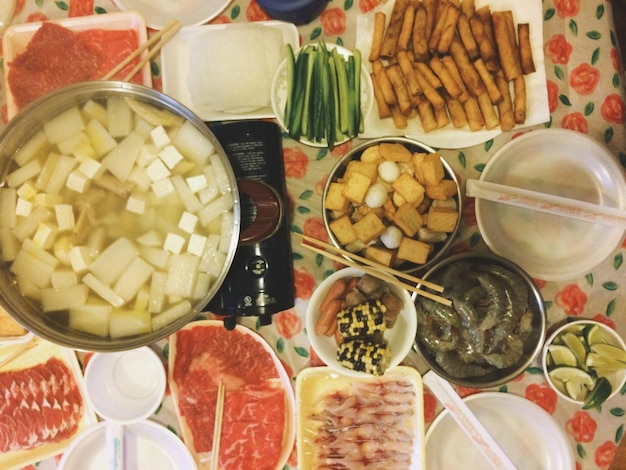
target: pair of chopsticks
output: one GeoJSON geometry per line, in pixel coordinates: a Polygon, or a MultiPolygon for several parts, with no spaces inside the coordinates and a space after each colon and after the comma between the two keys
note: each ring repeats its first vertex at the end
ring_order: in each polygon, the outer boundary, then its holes
{"type": "Polygon", "coordinates": [[[153,36],[141,46],[128,56],[101,79],[104,80],[109,80],[141,54],[145,51],[154,46],[121,81],[130,81],[134,76],[137,73],[156,55],[165,43],[181,28],[181,24],[176,20],[174,20],[153,36]]]}
{"type": "Polygon", "coordinates": [[[214,427],[214,431],[212,447],[212,455],[210,469],[213,470],[217,470],[219,465],[219,455],[221,439],[222,424],[224,407],[225,389],[223,382],[220,379],[218,390],[214,427]]]}
{"type": "Polygon", "coordinates": [[[418,284],[441,293],[445,289],[441,286],[436,284],[374,262],[368,259],[347,251],[341,249],[312,237],[294,232],[298,236],[302,238],[301,246],[347,266],[358,268],[364,272],[396,286],[410,291],[445,305],[450,306],[452,302],[450,300],[417,287],[418,284]],[[413,285],[398,280],[397,277],[410,281],[413,285]],[[349,257],[359,262],[353,262],[343,256],[349,257]]]}
{"type": "Polygon", "coordinates": [[[0,368],[1,368],[8,364],[29,350],[33,348],[37,345],[37,337],[33,336],[32,338],[25,342],[21,344],[9,354],[4,358],[0,362],[0,368]]]}

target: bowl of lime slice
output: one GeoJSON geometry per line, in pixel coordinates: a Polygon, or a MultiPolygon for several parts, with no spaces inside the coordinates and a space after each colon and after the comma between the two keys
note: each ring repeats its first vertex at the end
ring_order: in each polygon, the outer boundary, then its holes
{"type": "Polygon", "coordinates": [[[563,324],[551,334],[545,344],[542,356],[542,366],[548,383],[563,399],[581,405],[583,409],[597,408],[619,392],[626,382],[626,345],[617,332],[607,325],[593,320],[579,320],[563,324]]]}

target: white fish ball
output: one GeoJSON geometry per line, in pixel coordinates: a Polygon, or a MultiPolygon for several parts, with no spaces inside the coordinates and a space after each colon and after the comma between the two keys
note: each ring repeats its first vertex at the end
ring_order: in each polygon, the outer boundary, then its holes
{"type": "Polygon", "coordinates": [[[393,183],[400,175],[400,169],[396,162],[390,161],[384,161],[378,165],[378,173],[380,178],[384,181],[388,183],[393,183]]]}
{"type": "Polygon", "coordinates": [[[376,184],[371,185],[366,194],[365,198],[365,202],[368,207],[373,208],[378,208],[382,207],[387,200],[388,196],[387,190],[383,184],[379,183],[374,183],[376,184]]]}
{"type": "Polygon", "coordinates": [[[402,231],[395,225],[390,225],[386,229],[380,237],[380,240],[386,248],[390,249],[394,249],[398,248],[401,241],[403,237],[402,231]]]}

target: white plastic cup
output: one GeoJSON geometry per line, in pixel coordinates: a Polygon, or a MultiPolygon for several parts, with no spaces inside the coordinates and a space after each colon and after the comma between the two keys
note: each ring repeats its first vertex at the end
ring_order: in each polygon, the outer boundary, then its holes
{"type": "Polygon", "coordinates": [[[119,423],[126,424],[132,423],[146,419],[152,415],[160,405],[165,393],[166,383],[166,376],[164,366],[155,352],[147,346],[132,350],[110,353],[95,353],[88,362],[85,373],[85,381],[88,398],[94,410],[101,418],[119,423]]]}

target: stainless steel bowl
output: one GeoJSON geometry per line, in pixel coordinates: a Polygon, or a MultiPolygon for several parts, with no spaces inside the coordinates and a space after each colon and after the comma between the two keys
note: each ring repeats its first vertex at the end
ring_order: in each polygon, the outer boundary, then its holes
{"type": "MultiPolygon", "coordinates": [[[[454,300],[451,309],[456,312],[457,320],[444,321],[442,318],[450,319],[449,311],[441,306],[437,307],[436,334],[431,333],[433,324],[421,325],[418,311],[418,331],[416,342],[419,351],[430,368],[436,373],[450,382],[466,387],[479,388],[495,387],[514,379],[526,369],[541,350],[545,339],[546,331],[546,314],[542,296],[538,288],[528,274],[517,265],[497,255],[487,252],[467,252],[453,255],[441,261],[431,268],[422,278],[444,285],[445,289],[441,296],[452,299],[451,288],[470,289],[467,273],[468,266],[476,269],[476,274],[481,267],[492,265],[504,268],[522,282],[528,293],[527,308],[529,315],[523,327],[526,332],[521,354],[514,363],[498,368],[492,368],[488,373],[473,375],[474,366],[482,367],[481,362],[452,361],[458,354],[473,348],[475,353],[478,348],[470,345],[476,344],[477,338],[466,334],[470,331],[476,331],[479,324],[487,326],[487,322],[482,323],[483,316],[476,318],[476,322],[469,329],[463,319],[467,319],[469,315],[459,315],[459,305],[454,300]],[[438,354],[446,366],[444,368],[437,359],[438,354]],[[457,325],[449,329],[450,323],[459,321],[457,325]],[[430,340],[426,343],[422,338],[429,335],[430,340]]],[[[481,314],[490,306],[497,305],[484,296],[479,300],[475,297],[470,303],[477,307],[481,314]]],[[[505,316],[501,309],[497,309],[497,315],[486,335],[488,341],[497,326],[503,324],[505,316]]],[[[414,297],[418,309],[417,301],[424,305],[429,301],[414,297]]],[[[489,285],[502,287],[502,282],[493,282],[489,285]]],[[[497,351],[485,352],[494,354],[502,350],[498,347],[497,351]]],[[[430,314],[429,322],[434,319],[435,315],[430,314]]],[[[522,328],[518,322],[515,332],[522,328]]],[[[496,294],[503,293],[504,289],[500,288],[496,294]]],[[[507,286],[509,294],[511,289],[507,286]]]]}
{"type": "MultiPolygon", "coordinates": [[[[28,106],[14,117],[0,136],[0,172],[3,176],[2,185],[6,184],[4,179],[17,150],[40,129],[43,123],[73,106],[83,104],[90,100],[101,100],[111,97],[128,97],[169,111],[191,122],[213,145],[226,170],[231,189],[237,187],[232,167],[223,149],[213,134],[200,118],[176,101],[153,89],[130,83],[110,81],[94,81],[68,86],[43,97],[28,106]]],[[[238,243],[240,224],[240,203],[237,190],[233,190],[233,219],[232,236],[224,264],[204,296],[192,304],[192,308],[174,321],[159,329],[146,334],[118,338],[102,337],[84,333],[71,329],[65,324],[51,319],[49,315],[42,313],[41,307],[34,301],[22,295],[17,287],[15,279],[5,261],[0,269],[0,302],[13,317],[26,328],[42,338],[61,345],[81,350],[110,352],[135,348],[153,343],[175,332],[198,315],[219,289],[231,265],[238,243]]]]}
{"type": "MultiPolygon", "coordinates": [[[[339,160],[329,174],[324,190],[322,203],[324,224],[330,240],[337,248],[344,248],[339,242],[331,230],[329,225],[332,220],[331,211],[324,209],[326,205],[326,198],[331,184],[343,176],[349,163],[353,160],[358,160],[363,152],[370,147],[383,143],[401,143],[412,152],[429,153],[435,153],[434,149],[415,140],[403,137],[383,137],[369,140],[352,149],[339,160]]],[[[462,208],[462,195],[460,186],[456,175],[446,160],[441,157],[445,172],[445,178],[454,181],[457,187],[457,192],[454,197],[459,215],[453,232],[448,234],[447,238],[443,241],[434,243],[433,249],[428,258],[426,263],[420,264],[405,262],[393,268],[406,272],[425,271],[435,264],[447,251],[453,243],[460,227],[462,208]]]]}

